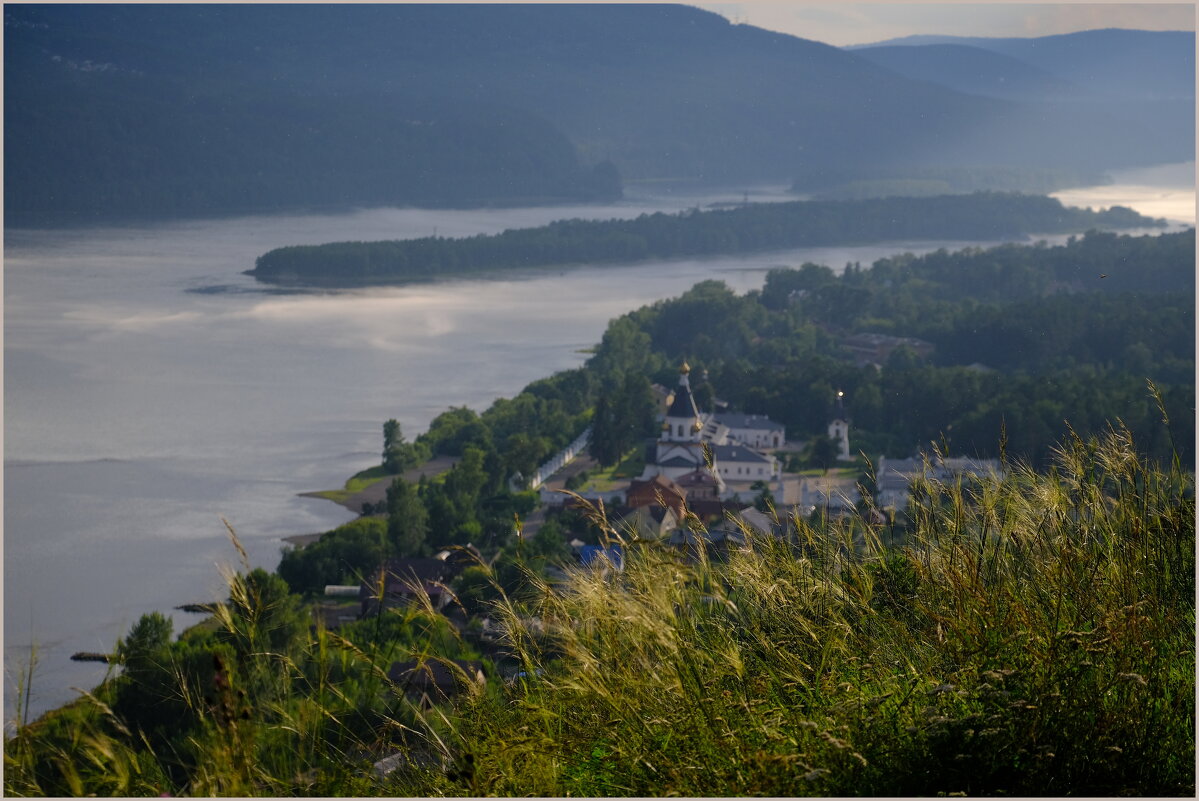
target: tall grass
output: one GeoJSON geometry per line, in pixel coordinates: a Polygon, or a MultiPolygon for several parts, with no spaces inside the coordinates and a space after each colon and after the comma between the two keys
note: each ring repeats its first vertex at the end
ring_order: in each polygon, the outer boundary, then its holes
{"type": "Polygon", "coordinates": [[[447,629],[428,605],[353,626],[344,635],[294,626],[294,600],[255,572],[229,574],[230,598],[217,612],[219,629],[201,652],[207,668],[199,671],[181,645],[157,655],[180,713],[175,732],[136,726],[119,702],[129,675],[115,679],[62,715],[23,726],[5,744],[5,791],[12,795],[378,795],[731,796],[1002,794],[1031,795],[1194,795],[1194,475],[1140,462],[1128,431],[1116,426],[1101,439],[1063,443],[1048,473],[1008,464],[1005,477],[943,483],[927,478],[918,481],[905,548],[884,548],[885,530],[867,515],[818,524],[791,518],[781,538],[747,531],[748,547],[720,559],[701,550],[691,561],[657,543],[634,540],[595,513],[608,538],[625,542],[624,570],[572,569],[567,583],[551,586],[531,573],[527,590],[495,604],[523,676],[465,697],[456,707],[422,708],[391,691],[385,672],[392,659],[445,657],[447,629]],[[372,762],[399,753],[388,775],[372,770],[372,762]],[[424,646],[406,634],[420,630],[429,633],[424,646]]]}
{"type": "Polygon", "coordinates": [[[425,777],[408,788],[415,794],[564,795],[888,795],[969,794],[1192,795],[1194,790],[1194,503],[1192,478],[1175,467],[1163,471],[1139,462],[1128,432],[1118,426],[1097,442],[1074,439],[1062,446],[1048,475],[1010,464],[1007,477],[946,484],[925,478],[916,489],[911,545],[898,551],[881,548],[878,528],[854,517],[817,532],[805,520],[793,521],[787,538],[751,536],[751,547],[721,563],[703,558],[689,565],[653,544],[631,544],[623,573],[575,570],[564,592],[543,585],[534,610],[501,609],[531,679],[502,701],[483,700],[464,711],[458,753],[470,759],[453,780],[425,777]],[[544,624],[536,631],[525,622],[531,610],[544,624]]]}

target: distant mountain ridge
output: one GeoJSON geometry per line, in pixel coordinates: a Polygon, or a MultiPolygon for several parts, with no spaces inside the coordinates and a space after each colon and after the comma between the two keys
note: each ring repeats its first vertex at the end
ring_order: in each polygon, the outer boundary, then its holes
{"type": "Polygon", "coordinates": [[[1073,86],[1089,97],[1130,100],[1194,99],[1195,93],[1195,36],[1193,31],[1152,31],[1117,29],[1099,29],[1043,37],[1021,38],[997,38],[918,35],[845,48],[912,78],[938,69],[948,87],[969,77],[953,73],[963,70],[963,65],[946,46],[963,47],[987,51],[1018,61],[1027,69],[1035,70],[1073,86]],[[904,59],[901,48],[910,51],[904,59]]]}
{"type": "Polygon", "coordinates": [[[361,204],[469,205],[613,198],[622,177],[725,183],[785,181],[813,168],[978,165],[1104,169],[1194,158],[1194,100],[1077,104],[1069,109],[974,95],[899,74],[851,51],[727,21],[717,14],[675,5],[493,5],[349,4],[11,5],[5,6],[5,214],[8,224],[36,224],[56,216],[82,222],[106,216],[181,215],[361,204]]]}
{"type": "Polygon", "coordinates": [[[1083,90],[1076,84],[1005,54],[979,47],[959,44],[927,44],[882,46],[860,49],[853,52],[876,64],[911,78],[940,84],[960,92],[1012,99],[1062,99],[1078,96],[1083,90]]]}

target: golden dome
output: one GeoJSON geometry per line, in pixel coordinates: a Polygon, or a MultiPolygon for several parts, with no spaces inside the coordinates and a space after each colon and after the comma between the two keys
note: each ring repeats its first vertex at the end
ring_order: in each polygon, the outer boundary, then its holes
{"type": "Polygon", "coordinates": [[[688,374],[691,368],[685,360],[680,367],[680,373],[684,374],[688,374]]]}
{"type": "Polygon", "coordinates": [[[700,432],[703,428],[702,423],[698,420],[696,420],[693,425],[693,429],[696,433],[700,432]]]}

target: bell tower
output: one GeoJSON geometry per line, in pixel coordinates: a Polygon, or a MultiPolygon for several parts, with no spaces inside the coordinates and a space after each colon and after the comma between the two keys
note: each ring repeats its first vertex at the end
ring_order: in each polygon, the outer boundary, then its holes
{"type": "Polygon", "coordinates": [[[841,461],[847,461],[851,459],[849,447],[848,433],[850,420],[845,407],[843,391],[838,389],[827,431],[828,436],[837,445],[837,459],[841,461]]]}
{"type": "Polygon", "coordinates": [[[683,442],[698,443],[703,425],[689,385],[690,366],[684,361],[680,368],[679,384],[675,391],[673,401],[665,416],[661,441],[668,442],[683,442]]]}

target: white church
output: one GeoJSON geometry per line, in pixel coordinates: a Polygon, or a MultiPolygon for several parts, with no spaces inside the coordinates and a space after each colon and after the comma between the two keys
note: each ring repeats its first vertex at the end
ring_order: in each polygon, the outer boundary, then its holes
{"type": "Polygon", "coordinates": [[[705,455],[705,445],[711,459],[710,473],[716,480],[719,492],[725,495],[728,483],[747,484],[760,480],[777,485],[781,480],[781,467],[773,455],[761,452],[760,448],[777,448],[785,444],[785,431],[783,426],[762,416],[731,413],[708,414],[698,411],[689,383],[690,366],[684,362],[680,369],[680,378],[664,418],[661,435],[656,443],[653,461],[648,460],[641,479],[647,480],[657,475],[678,479],[699,471],[710,472],[705,455]]]}

